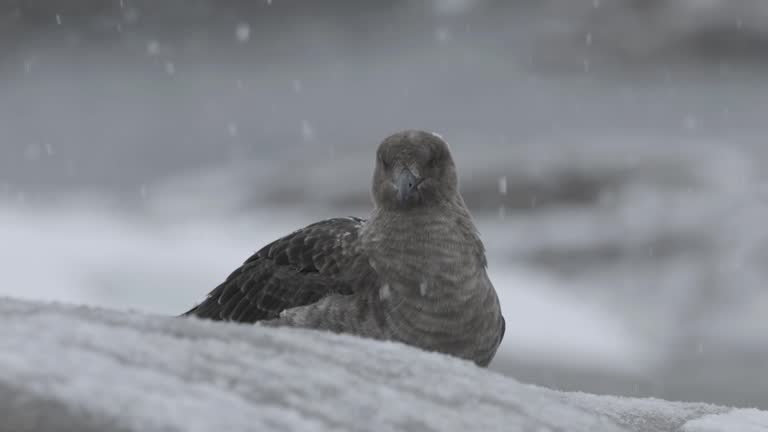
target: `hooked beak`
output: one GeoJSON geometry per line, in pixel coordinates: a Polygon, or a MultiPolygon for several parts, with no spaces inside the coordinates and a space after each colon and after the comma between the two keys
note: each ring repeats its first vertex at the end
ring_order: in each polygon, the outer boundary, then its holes
{"type": "Polygon", "coordinates": [[[396,184],[398,191],[398,197],[401,204],[405,204],[417,189],[422,180],[415,177],[409,169],[404,168],[397,178],[396,184]]]}

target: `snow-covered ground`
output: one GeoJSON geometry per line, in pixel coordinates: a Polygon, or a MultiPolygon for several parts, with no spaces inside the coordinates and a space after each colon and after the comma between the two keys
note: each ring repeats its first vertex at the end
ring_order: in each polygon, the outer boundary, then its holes
{"type": "Polygon", "coordinates": [[[155,316],[101,309],[4,299],[0,301],[0,432],[108,431],[246,431],[257,430],[314,431],[397,430],[420,431],[521,431],[754,432],[768,430],[768,412],[701,404],[563,393],[520,383],[464,361],[396,344],[297,329],[270,329],[245,325],[155,316]]]}

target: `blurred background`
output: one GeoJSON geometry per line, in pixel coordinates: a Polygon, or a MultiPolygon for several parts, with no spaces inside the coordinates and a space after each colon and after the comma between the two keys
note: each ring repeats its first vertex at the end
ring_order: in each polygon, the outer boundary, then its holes
{"type": "Polygon", "coordinates": [[[451,144],[460,170],[461,187],[488,248],[490,275],[500,293],[507,320],[507,337],[491,368],[524,381],[558,389],[706,402],[768,409],[768,178],[763,168],[768,160],[768,4],[763,0],[325,0],[0,0],[0,296],[89,304],[172,315],[189,309],[254,251],[279,236],[324,217],[367,214],[374,149],[384,136],[406,127],[438,131],[451,144]]]}

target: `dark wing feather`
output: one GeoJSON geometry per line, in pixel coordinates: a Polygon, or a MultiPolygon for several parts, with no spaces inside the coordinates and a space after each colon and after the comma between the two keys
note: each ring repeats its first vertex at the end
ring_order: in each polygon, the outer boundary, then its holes
{"type": "Polygon", "coordinates": [[[352,294],[355,280],[367,280],[373,272],[364,257],[355,252],[353,246],[358,238],[359,230],[364,220],[357,218],[336,218],[315,223],[279,239],[264,247],[253,255],[239,268],[234,271],[224,282],[214,289],[202,303],[184,314],[217,320],[249,322],[275,318],[284,310],[313,303],[330,294],[352,294]]]}

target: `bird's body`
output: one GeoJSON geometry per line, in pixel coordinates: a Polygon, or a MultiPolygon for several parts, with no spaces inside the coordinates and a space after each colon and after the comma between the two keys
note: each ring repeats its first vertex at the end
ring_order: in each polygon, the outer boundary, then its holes
{"type": "Polygon", "coordinates": [[[485,252],[469,213],[457,189],[455,171],[447,146],[439,137],[425,132],[405,131],[387,138],[379,148],[373,191],[375,207],[368,220],[356,218],[335,218],[309,225],[264,247],[250,258],[199,305],[187,313],[205,318],[319,329],[399,342],[472,360],[483,367],[491,361],[504,334],[504,324],[495,290],[487,275],[485,252]]]}

